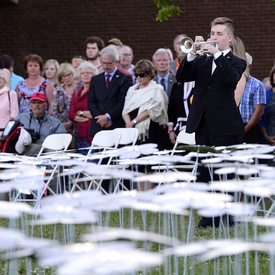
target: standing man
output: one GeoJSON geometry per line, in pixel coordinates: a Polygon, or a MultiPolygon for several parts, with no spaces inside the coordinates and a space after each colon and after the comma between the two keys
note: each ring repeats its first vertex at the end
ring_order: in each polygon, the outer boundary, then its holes
{"type": "Polygon", "coordinates": [[[103,68],[101,63],[100,62],[99,54],[100,52],[105,46],[104,42],[100,37],[96,36],[91,36],[86,39],[86,54],[88,61],[92,63],[95,67],[96,66],[99,72],[99,73],[103,72],[103,68]]]}
{"type": "Polygon", "coordinates": [[[133,66],[132,62],[134,58],[134,57],[133,53],[132,48],[126,45],[122,45],[120,48],[120,50],[122,54],[122,58],[120,63],[121,67],[129,71],[132,75],[134,84],[138,83],[134,73],[134,64],[133,66]]]}
{"type": "Polygon", "coordinates": [[[119,61],[119,54],[117,49],[113,46],[108,46],[101,51],[100,55],[100,59],[104,72],[93,77],[90,84],[88,99],[88,107],[93,117],[89,133],[91,137],[101,130],[114,129],[120,127],[126,127],[122,117],[122,111],[126,94],[130,86],[132,86],[132,80],[131,76],[122,73],[117,68],[119,61]]]}
{"type": "MultiPolygon", "coordinates": [[[[249,78],[246,84],[242,99],[239,107],[245,128],[244,143],[260,143],[261,135],[260,127],[258,123],[263,115],[266,102],[266,92],[263,83],[259,80],[249,75],[249,78]]],[[[247,52],[246,54],[249,70],[251,70],[252,64],[252,57],[247,52]]]]}
{"type": "MultiPolygon", "coordinates": [[[[154,54],[152,58],[154,66],[156,70],[156,75],[154,79],[157,83],[162,85],[168,97],[169,98],[171,94],[171,90],[173,85],[176,81],[175,76],[169,72],[172,60],[172,53],[169,49],[159,48],[154,54]]],[[[167,149],[168,150],[173,148],[173,144],[170,142],[167,125],[160,125],[160,133],[159,150],[163,150],[167,149]]]]}
{"type": "MultiPolygon", "coordinates": [[[[202,50],[210,56],[204,55],[198,56],[193,53],[189,53],[182,62],[177,72],[176,78],[180,82],[196,81],[194,92],[194,96],[187,123],[186,133],[196,132],[196,143],[202,145],[217,146],[238,144],[243,142],[244,128],[241,116],[234,99],[234,91],[239,80],[246,67],[246,62],[238,57],[234,56],[230,50],[229,43],[233,38],[234,27],[231,19],[224,17],[219,17],[211,22],[211,33],[210,40],[215,41],[219,47],[217,48],[209,42],[202,46],[202,50]]],[[[197,36],[195,42],[203,41],[203,37],[197,36]]]]}
{"type": "MultiPolygon", "coordinates": [[[[238,144],[243,142],[244,130],[242,119],[234,98],[234,92],[237,84],[246,68],[246,62],[238,57],[234,56],[230,50],[229,43],[233,38],[234,30],[233,23],[231,19],[224,17],[218,17],[212,21],[211,26],[210,40],[217,42],[217,48],[210,43],[203,44],[202,49],[205,54],[198,56],[193,52],[187,54],[177,71],[176,77],[179,82],[186,82],[195,81],[194,95],[186,126],[186,133],[195,133],[196,144],[200,145],[217,146],[224,146],[238,144]]],[[[200,175],[196,180],[207,182],[210,180],[209,174],[206,168],[200,171],[200,175]]],[[[212,218],[203,218],[197,227],[204,227],[212,225],[212,218]]],[[[203,41],[203,37],[197,35],[195,42],[203,41]]],[[[215,225],[218,226],[220,220],[215,217],[215,225]]],[[[233,224],[230,219],[228,223],[233,224]]]]}
{"type": "Polygon", "coordinates": [[[173,47],[176,54],[176,58],[173,61],[171,65],[171,69],[176,76],[176,74],[177,70],[181,62],[185,56],[186,54],[182,52],[180,45],[180,41],[181,42],[183,38],[188,37],[184,34],[180,34],[176,36],[173,43],[173,47]]]}
{"type": "Polygon", "coordinates": [[[172,60],[172,54],[170,50],[169,49],[159,48],[154,54],[152,58],[153,59],[153,63],[155,67],[156,71],[156,76],[154,79],[157,83],[163,85],[164,89],[166,92],[169,98],[171,94],[171,90],[173,85],[176,81],[176,79],[174,75],[170,73],[169,72],[172,60]]]}

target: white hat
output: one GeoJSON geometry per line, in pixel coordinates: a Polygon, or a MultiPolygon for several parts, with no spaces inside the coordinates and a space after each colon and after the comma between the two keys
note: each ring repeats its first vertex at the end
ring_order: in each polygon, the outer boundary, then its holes
{"type": "Polygon", "coordinates": [[[21,128],[20,134],[17,142],[15,146],[15,150],[20,154],[22,154],[26,148],[28,146],[32,143],[32,139],[31,136],[28,131],[27,131],[23,128],[21,128]]]}

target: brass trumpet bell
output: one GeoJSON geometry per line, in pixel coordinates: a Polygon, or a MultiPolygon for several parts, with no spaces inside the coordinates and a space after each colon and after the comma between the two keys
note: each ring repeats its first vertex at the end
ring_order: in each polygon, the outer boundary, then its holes
{"type": "Polygon", "coordinates": [[[196,55],[202,55],[206,54],[207,56],[207,53],[202,50],[201,47],[202,45],[207,44],[211,44],[215,47],[217,48],[218,46],[216,42],[214,41],[208,41],[194,42],[191,38],[187,37],[185,38],[183,38],[180,43],[180,47],[182,51],[183,52],[188,54],[189,53],[196,55]]]}
{"type": "Polygon", "coordinates": [[[194,43],[192,39],[188,37],[186,37],[182,39],[180,43],[180,47],[182,51],[182,52],[187,53],[192,53],[190,52],[194,51],[194,43]]]}

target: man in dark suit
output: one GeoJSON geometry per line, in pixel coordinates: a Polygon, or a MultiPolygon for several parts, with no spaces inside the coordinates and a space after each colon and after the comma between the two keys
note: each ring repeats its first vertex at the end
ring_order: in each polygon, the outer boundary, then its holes
{"type": "MultiPolygon", "coordinates": [[[[187,123],[186,133],[196,132],[196,144],[213,146],[226,145],[230,145],[242,143],[244,133],[244,129],[241,116],[234,99],[234,91],[239,80],[246,67],[246,62],[232,54],[229,47],[229,43],[233,38],[233,29],[232,20],[224,17],[218,17],[211,24],[211,33],[210,40],[217,42],[218,48],[209,43],[202,45],[202,50],[210,56],[204,55],[198,56],[190,52],[182,62],[177,72],[176,77],[177,81],[182,82],[196,81],[193,100],[187,123]]],[[[204,38],[197,36],[195,42],[202,41],[204,38]]]]}
{"type": "MultiPolygon", "coordinates": [[[[230,50],[229,43],[233,38],[234,29],[232,20],[225,17],[220,17],[213,20],[211,24],[211,33],[210,40],[216,42],[217,47],[210,43],[206,43],[202,45],[201,49],[204,55],[197,56],[194,52],[189,52],[182,62],[177,72],[176,77],[177,81],[184,82],[195,81],[194,95],[187,122],[186,132],[189,133],[195,132],[195,137],[197,145],[220,146],[224,146],[238,144],[243,142],[244,128],[241,116],[234,99],[234,90],[246,67],[246,62],[232,54],[230,50]]],[[[199,181],[208,181],[206,175],[205,170],[200,173],[197,179],[199,181]]],[[[201,225],[203,227],[211,224],[212,219],[201,225]]],[[[197,36],[195,42],[203,41],[203,37],[197,36]]]]}
{"type": "Polygon", "coordinates": [[[173,85],[176,81],[175,76],[169,72],[172,60],[172,53],[169,49],[159,48],[154,54],[152,60],[153,58],[153,63],[156,70],[156,77],[153,79],[159,84],[164,85],[164,88],[169,98],[171,94],[171,90],[173,85]]]}
{"type": "Polygon", "coordinates": [[[101,51],[100,56],[101,63],[103,67],[104,72],[92,78],[88,96],[88,107],[93,117],[89,133],[91,137],[101,130],[111,130],[120,127],[126,127],[122,117],[122,111],[124,104],[125,97],[129,87],[132,86],[132,77],[124,74],[117,69],[119,58],[119,54],[117,50],[114,46],[108,46],[101,51]]]}
{"type": "MultiPolygon", "coordinates": [[[[154,78],[155,81],[163,86],[165,91],[167,94],[168,98],[170,98],[172,86],[176,81],[175,76],[169,72],[173,56],[171,51],[172,50],[163,48],[159,48],[154,54],[152,59],[153,61],[154,66],[156,70],[156,75],[154,78]]],[[[160,150],[171,149],[173,148],[173,144],[171,143],[169,138],[167,125],[160,125],[160,137],[159,148],[160,150]]]]}

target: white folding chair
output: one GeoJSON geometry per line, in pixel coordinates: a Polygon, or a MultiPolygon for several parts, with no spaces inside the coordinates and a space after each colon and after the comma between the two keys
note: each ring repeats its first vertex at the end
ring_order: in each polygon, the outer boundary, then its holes
{"type": "MultiPolygon", "coordinates": [[[[93,154],[95,150],[100,152],[104,152],[110,149],[116,149],[118,146],[120,141],[121,135],[122,134],[118,131],[112,130],[102,130],[95,135],[92,141],[91,146],[84,161],[86,162],[91,159],[91,157],[93,154]]],[[[88,178],[84,179],[86,180],[90,177],[84,172],[83,172],[78,174],[78,175],[74,181],[71,191],[72,193],[77,187],[77,189],[82,190],[82,189],[77,182],[82,181],[80,178],[81,175],[84,175],[88,178]]],[[[89,183],[88,188],[89,190],[93,184],[97,185],[97,189],[101,189],[101,184],[103,180],[104,179],[100,179],[100,182],[93,180],[89,183]]],[[[107,171],[109,165],[111,164],[113,158],[112,156],[108,156],[108,160],[106,164],[103,164],[105,165],[107,171]]],[[[100,158],[97,164],[102,166],[102,162],[103,158],[100,158]]]]}
{"type": "Polygon", "coordinates": [[[46,148],[47,149],[54,151],[62,151],[67,150],[70,144],[72,139],[72,135],[70,134],[54,134],[47,136],[43,143],[40,151],[37,156],[38,159],[46,148]]]}
{"type": "Polygon", "coordinates": [[[138,135],[139,133],[137,128],[117,128],[113,130],[116,132],[120,132],[121,136],[119,141],[119,145],[125,146],[126,145],[130,145],[134,146],[136,144],[138,137],[138,135]]]}
{"type": "MultiPolygon", "coordinates": [[[[87,154],[85,161],[87,161],[93,152],[94,150],[104,152],[109,149],[116,149],[118,146],[120,141],[121,135],[121,133],[113,130],[102,130],[95,135],[92,141],[91,146],[87,154]]],[[[112,160],[112,158],[109,158],[108,163],[109,164],[112,160]]],[[[101,158],[98,163],[99,164],[101,164],[102,160],[101,158]]]]}
{"type": "MultiPolygon", "coordinates": [[[[63,151],[67,150],[71,142],[72,138],[71,134],[53,134],[46,137],[37,156],[37,158],[41,158],[45,149],[48,149],[54,151],[52,152],[59,151],[63,151]]],[[[42,192],[37,192],[37,194],[31,190],[30,191],[33,197],[33,199],[27,199],[21,198],[21,194],[17,193],[15,201],[33,201],[37,203],[40,200],[47,190],[53,194],[57,193],[53,191],[49,186],[50,182],[52,181],[57,170],[59,166],[57,164],[50,169],[49,169],[46,167],[45,173],[47,176],[47,180],[43,179],[45,184],[44,185],[41,191],[42,192]]],[[[46,153],[49,154],[50,156],[50,153],[46,153]]]]}
{"type": "Polygon", "coordinates": [[[177,148],[179,144],[194,145],[196,144],[195,139],[195,133],[186,133],[185,129],[181,130],[178,135],[174,146],[172,150],[171,155],[173,155],[175,153],[176,149],[177,148]]]}
{"type": "MultiPolygon", "coordinates": [[[[113,130],[116,131],[120,133],[121,135],[119,142],[119,145],[122,146],[127,146],[125,145],[131,146],[135,146],[136,143],[138,139],[139,132],[137,128],[117,128],[113,130]]],[[[120,179],[118,179],[116,185],[115,190],[114,188],[114,193],[118,191],[119,186],[126,190],[128,189],[123,185],[123,181],[120,179]]],[[[122,169],[123,171],[126,169],[126,165],[123,165],[122,169]]]]}
{"type": "MultiPolygon", "coordinates": [[[[178,145],[182,144],[189,145],[195,145],[195,133],[189,134],[188,132],[187,134],[184,128],[182,131],[180,131],[177,137],[176,141],[170,154],[172,156],[174,155],[178,146],[178,145]]],[[[176,171],[179,169],[193,169],[194,166],[192,165],[160,165],[156,166],[152,166],[152,169],[155,170],[171,170],[176,171]]]]}

